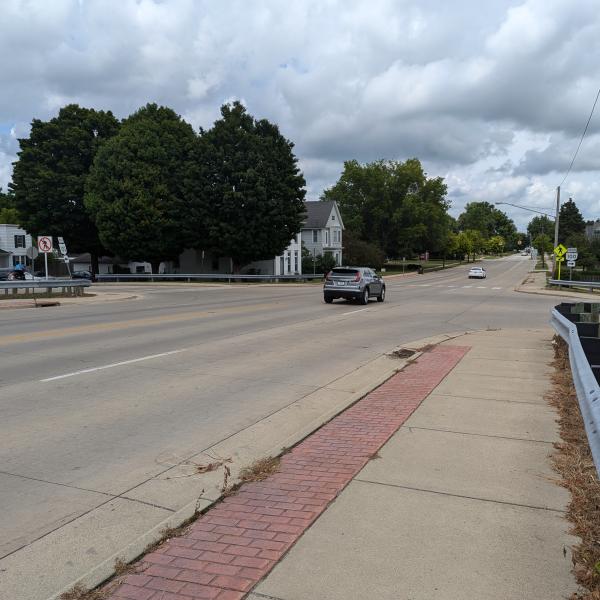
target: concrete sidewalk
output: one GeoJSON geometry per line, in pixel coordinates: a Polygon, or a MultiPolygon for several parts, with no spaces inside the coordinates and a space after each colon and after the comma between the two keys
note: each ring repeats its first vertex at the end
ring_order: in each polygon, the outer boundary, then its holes
{"type": "Polygon", "coordinates": [[[213,506],[179,536],[171,538],[138,560],[132,572],[105,588],[113,600],[185,600],[196,598],[223,600],[302,600],[306,599],[451,600],[530,600],[566,598],[576,587],[570,572],[570,547],[576,540],[567,534],[564,513],[568,493],[553,483],[548,457],[557,438],[554,412],[543,399],[549,385],[552,331],[548,329],[491,331],[463,335],[429,349],[414,362],[282,456],[278,471],[262,480],[244,484],[239,491],[213,506]]]}
{"type": "Polygon", "coordinates": [[[247,597],[254,600],[349,599],[407,600],[456,599],[538,600],[567,598],[577,588],[570,573],[570,545],[576,541],[566,533],[569,525],[562,516],[569,498],[567,492],[553,483],[548,457],[557,438],[555,414],[543,398],[549,386],[552,330],[489,331],[462,336],[442,345],[468,347],[469,351],[379,452],[381,458],[369,462],[275,568],[247,597]]]}

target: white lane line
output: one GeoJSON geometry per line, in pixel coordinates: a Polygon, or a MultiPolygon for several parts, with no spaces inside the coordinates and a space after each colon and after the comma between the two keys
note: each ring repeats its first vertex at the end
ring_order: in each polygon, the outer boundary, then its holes
{"type": "Polygon", "coordinates": [[[420,287],[429,287],[432,285],[430,284],[419,284],[420,287]]]}
{"type": "Polygon", "coordinates": [[[142,357],[125,361],[110,364],[69,373],[40,380],[40,382],[48,382],[71,377],[79,375],[107,369],[115,367],[127,365],[171,355],[183,352],[188,349],[181,349],[142,357]]]}
{"type": "Polygon", "coordinates": [[[492,287],[493,290],[500,290],[503,288],[499,287],[492,287]]]}
{"type": "Polygon", "coordinates": [[[362,308],[364,309],[359,309],[347,312],[342,314],[341,316],[343,316],[353,314],[364,311],[368,310],[368,308],[362,308]]]}
{"type": "Polygon", "coordinates": [[[454,285],[449,285],[446,287],[451,288],[455,288],[458,286],[454,285]]]}
{"type": "Polygon", "coordinates": [[[487,286],[477,286],[477,289],[487,289],[487,286]]]}
{"type": "Polygon", "coordinates": [[[461,287],[465,288],[471,288],[474,286],[468,285],[465,285],[461,287]]]}

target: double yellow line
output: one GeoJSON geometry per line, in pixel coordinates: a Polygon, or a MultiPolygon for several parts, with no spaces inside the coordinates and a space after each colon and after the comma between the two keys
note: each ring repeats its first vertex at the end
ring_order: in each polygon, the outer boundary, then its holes
{"type": "Polygon", "coordinates": [[[140,328],[157,325],[202,319],[210,317],[223,316],[247,313],[255,311],[263,311],[272,309],[276,307],[280,308],[284,305],[278,303],[263,303],[236,307],[218,308],[207,310],[181,313],[123,321],[85,325],[20,334],[0,336],[0,346],[5,346],[10,344],[32,342],[78,335],[110,332],[134,328],[140,328]]]}

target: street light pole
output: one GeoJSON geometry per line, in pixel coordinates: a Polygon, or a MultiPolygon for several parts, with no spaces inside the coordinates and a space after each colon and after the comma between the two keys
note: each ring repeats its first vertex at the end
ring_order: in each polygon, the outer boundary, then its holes
{"type": "MultiPolygon", "coordinates": [[[[559,221],[560,199],[560,184],[557,188],[556,207],[555,221],[554,242],[554,248],[558,247],[559,225],[559,221]]],[[[554,278],[556,275],[556,256],[553,252],[553,270],[554,278]]]]}

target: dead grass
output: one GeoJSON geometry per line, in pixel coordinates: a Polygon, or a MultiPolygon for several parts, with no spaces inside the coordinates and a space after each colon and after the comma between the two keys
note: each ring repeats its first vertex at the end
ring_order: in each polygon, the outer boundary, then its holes
{"type": "Polygon", "coordinates": [[[80,584],[78,584],[68,591],[62,594],[59,600],[106,600],[111,590],[103,588],[89,590],[80,584]]]}
{"type": "Polygon", "coordinates": [[[280,463],[280,457],[268,457],[256,460],[253,464],[241,470],[239,477],[240,481],[244,483],[262,481],[278,471],[280,463]]]}
{"type": "Polygon", "coordinates": [[[559,484],[569,490],[571,497],[567,510],[567,517],[571,524],[570,532],[582,540],[572,548],[573,573],[578,583],[584,590],[574,593],[570,600],[600,600],[600,484],[592,458],[579,408],[570,370],[567,345],[556,335],[554,343],[555,353],[553,383],[553,388],[547,399],[558,410],[561,442],[554,444],[556,451],[552,457],[553,467],[561,476],[559,484]]]}
{"type": "Polygon", "coordinates": [[[414,355],[416,352],[415,350],[404,348],[400,348],[390,353],[390,356],[392,356],[396,358],[403,359],[408,358],[414,355]]]}

